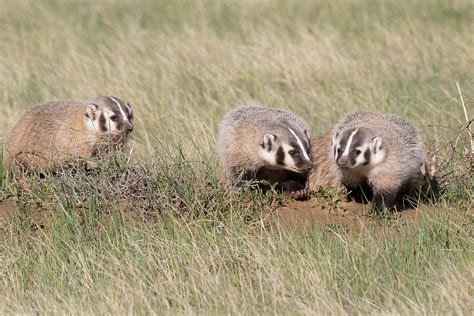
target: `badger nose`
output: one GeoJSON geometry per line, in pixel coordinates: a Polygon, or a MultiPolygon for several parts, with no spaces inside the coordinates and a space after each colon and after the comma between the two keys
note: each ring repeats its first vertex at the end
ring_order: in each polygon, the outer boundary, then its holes
{"type": "Polygon", "coordinates": [[[133,131],[133,125],[131,125],[127,127],[127,132],[129,133],[133,131]]]}
{"type": "Polygon", "coordinates": [[[344,156],[338,159],[337,164],[341,167],[348,167],[349,165],[349,160],[347,156],[344,156]]]}
{"type": "Polygon", "coordinates": [[[307,171],[309,171],[314,168],[314,164],[312,162],[308,162],[306,167],[307,169],[307,171]]]}

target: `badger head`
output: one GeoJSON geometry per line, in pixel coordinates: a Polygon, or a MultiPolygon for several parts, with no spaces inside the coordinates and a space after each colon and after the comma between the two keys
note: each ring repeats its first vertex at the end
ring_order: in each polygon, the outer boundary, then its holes
{"type": "Polygon", "coordinates": [[[129,133],[133,131],[133,112],[129,103],[123,101],[118,98],[111,96],[104,96],[93,100],[88,103],[86,109],[85,117],[87,128],[100,136],[109,136],[114,139],[121,140],[125,138],[129,133]]]}
{"type": "Polygon", "coordinates": [[[382,138],[375,135],[370,129],[361,127],[347,129],[341,132],[335,132],[331,141],[331,146],[334,159],[338,167],[344,169],[369,168],[369,169],[384,161],[386,153],[382,138]]]}
{"type": "Polygon", "coordinates": [[[313,166],[310,155],[310,136],[307,130],[301,132],[297,129],[289,127],[280,127],[273,132],[264,134],[261,141],[260,156],[264,161],[267,168],[274,169],[282,169],[292,171],[298,173],[304,173],[309,171],[313,166]]]}

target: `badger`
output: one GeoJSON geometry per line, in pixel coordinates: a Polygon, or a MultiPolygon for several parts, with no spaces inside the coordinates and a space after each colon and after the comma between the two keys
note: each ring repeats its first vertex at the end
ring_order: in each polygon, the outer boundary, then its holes
{"type": "Polygon", "coordinates": [[[394,207],[401,197],[413,191],[420,183],[427,173],[434,173],[427,161],[422,140],[416,128],[409,122],[399,116],[374,112],[356,112],[341,119],[334,128],[331,140],[330,163],[331,172],[338,176],[342,184],[349,189],[354,191],[361,190],[377,209],[394,207]]]}
{"type": "Polygon", "coordinates": [[[4,167],[16,170],[47,171],[51,170],[66,162],[73,161],[81,158],[88,159],[109,153],[112,148],[122,148],[133,129],[133,112],[130,104],[116,97],[110,96],[102,96],[94,99],[78,101],[50,101],[34,107],[20,118],[7,137],[4,148],[4,167]]]}
{"type": "Polygon", "coordinates": [[[308,189],[311,191],[318,191],[320,187],[329,188],[333,188],[338,190],[344,188],[342,181],[342,178],[339,172],[332,167],[331,163],[333,158],[331,152],[331,145],[332,133],[325,133],[320,135],[314,136],[311,139],[311,154],[314,165],[314,167],[309,174],[308,181],[308,189]]]}
{"type": "Polygon", "coordinates": [[[309,128],[305,121],[290,111],[279,109],[267,108],[257,104],[250,104],[238,108],[227,113],[220,124],[217,139],[217,145],[220,162],[224,169],[225,179],[238,186],[254,184],[258,181],[263,188],[262,181],[275,186],[279,191],[294,192],[305,189],[307,176],[313,165],[310,154],[310,137],[309,128]]]}
{"type": "MultiPolygon", "coordinates": [[[[334,158],[331,146],[332,133],[325,133],[311,137],[311,155],[314,163],[314,167],[309,174],[308,181],[308,188],[310,192],[318,191],[321,187],[326,188],[332,188],[338,190],[344,190],[342,174],[334,165],[332,161],[334,158]]],[[[439,185],[436,177],[437,173],[436,158],[436,153],[431,151],[426,153],[424,158],[421,163],[419,172],[408,185],[408,195],[416,199],[420,197],[426,200],[434,200],[439,194],[439,185]]],[[[350,192],[351,197],[358,199],[362,198],[356,196],[350,192]]],[[[366,196],[371,196],[370,192],[365,192],[366,196]]],[[[360,194],[364,192],[353,192],[360,194]]]]}

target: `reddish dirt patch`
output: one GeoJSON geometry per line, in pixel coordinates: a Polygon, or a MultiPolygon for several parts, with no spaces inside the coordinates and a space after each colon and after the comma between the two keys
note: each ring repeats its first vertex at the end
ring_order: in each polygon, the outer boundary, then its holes
{"type": "MultiPolygon", "coordinates": [[[[291,200],[287,201],[285,205],[275,211],[273,219],[288,228],[300,229],[305,230],[316,226],[341,225],[348,230],[352,230],[359,231],[376,222],[377,220],[370,216],[370,212],[371,204],[366,205],[354,202],[340,202],[336,204],[328,205],[314,197],[307,201],[301,201],[291,200]]],[[[392,214],[391,218],[399,224],[413,224],[418,222],[421,218],[421,211],[418,209],[409,209],[392,214]]]]}

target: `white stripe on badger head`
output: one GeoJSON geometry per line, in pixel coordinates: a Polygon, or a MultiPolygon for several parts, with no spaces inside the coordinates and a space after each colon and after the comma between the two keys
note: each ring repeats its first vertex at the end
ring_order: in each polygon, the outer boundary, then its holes
{"type": "Polygon", "coordinates": [[[123,110],[122,106],[121,106],[120,102],[119,102],[114,98],[111,96],[109,96],[110,99],[117,104],[124,119],[128,121],[128,118],[126,114],[123,110]]]}
{"type": "Polygon", "coordinates": [[[358,131],[358,128],[354,130],[351,134],[346,145],[346,147],[342,155],[342,156],[346,156],[350,153],[349,152],[353,138],[358,131]]]}
{"type": "Polygon", "coordinates": [[[292,129],[288,127],[289,130],[293,135],[296,139],[298,144],[301,149],[306,160],[310,160],[309,156],[305,149],[301,140],[292,129]]]}
{"type": "MultiPolygon", "coordinates": [[[[125,102],[125,107],[127,108],[128,112],[130,114],[130,118],[132,115],[132,110],[127,102],[126,104],[125,102]]],[[[127,118],[128,120],[128,117],[127,118]]]]}

